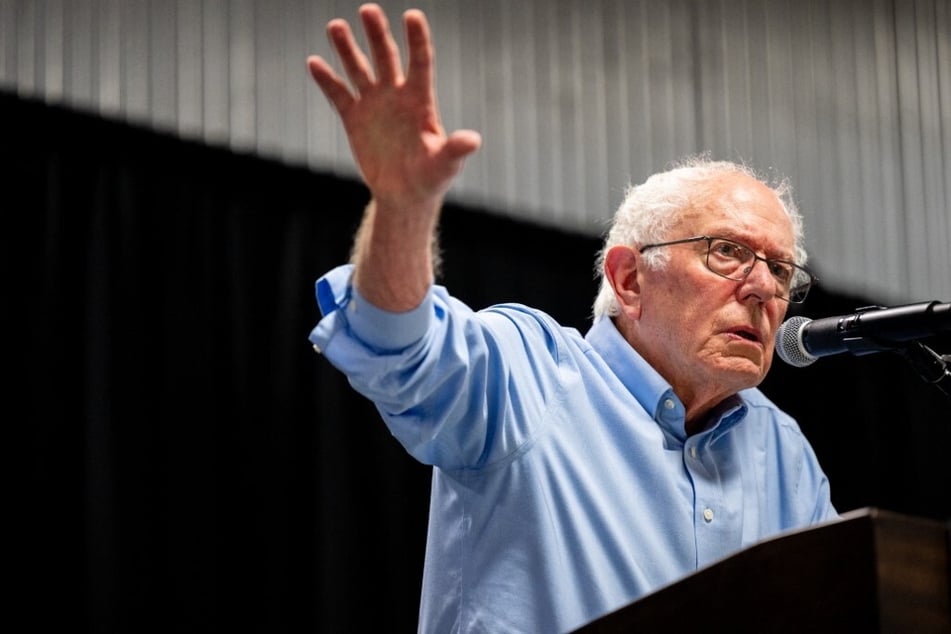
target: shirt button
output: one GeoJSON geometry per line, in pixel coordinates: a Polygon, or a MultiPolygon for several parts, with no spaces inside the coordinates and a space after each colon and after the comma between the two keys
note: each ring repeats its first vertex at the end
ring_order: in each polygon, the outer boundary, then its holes
{"type": "Polygon", "coordinates": [[[314,344],[313,343],[313,348],[316,353],[321,354],[322,354],[322,350],[321,349],[318,345],[314,344]]]}
{"type": "Polygon", "coordinates": [[[664,402],[664,407],[669,410],[671,410],[675,408],[675,404],[673,400],[668,398],[664,402]]]}
{"type": "Polygon", "coordinates": [[[697,451],[696,446],[691,446],[690,449],[690,454],[692,458],[696,458],[697,456],[697,451]]]}
{"type": "Polygon", "coordinates": [[[713,518],[714,518],[714,514],[713,510],[709,508],[705,508],[703,511],[703,517],[706,522],[712,522],[713,518]]]}

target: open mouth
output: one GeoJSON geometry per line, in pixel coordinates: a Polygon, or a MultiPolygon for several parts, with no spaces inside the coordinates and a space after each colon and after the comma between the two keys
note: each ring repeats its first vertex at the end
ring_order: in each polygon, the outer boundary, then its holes
{"type": "Polygon", "coordinates": [[[760,338],[755,332],[743,329],[736,329],[730,333],[752,342],[757,343],[761,342],[760,338]]]}

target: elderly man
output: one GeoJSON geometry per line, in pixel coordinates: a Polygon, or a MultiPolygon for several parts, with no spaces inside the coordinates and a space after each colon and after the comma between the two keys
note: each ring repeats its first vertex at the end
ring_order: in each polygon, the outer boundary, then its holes
{"type": "Polygon", "coordinates": [[[627,193],[599,258],[603,279],[592,328],[584,337],[537,310],[513,303],[475,312],[433,283],[433,239],[441,204],[465,157],[478,149],[481,137],[473,131],[444,132],[435,106],[431,42],[425,17],[416,10],[404,14],[409,62],[404,70],[382,9],[370,4],[359,10],[369,43],[369,58],[361,52],[346,21],[333,20],[327,28],[350,85],[319,57],[309,58],[310,73],[340,115],[372,198],[354,244],[353,261],[318,280],[317,296],[323,315],[310,340],[377,406],[390,430],[416,459],[435,466],[420,621],[420,631],[557,632],[571,630],[766,536],[835,517],[826,479],[798,425],[755,389],[770,368],[774,335],[791,301],[802,301],[813,279],[803,267],[800,218],[784,189],[767,186],[741,165],[698,161],[655,176],[627,193]]]}

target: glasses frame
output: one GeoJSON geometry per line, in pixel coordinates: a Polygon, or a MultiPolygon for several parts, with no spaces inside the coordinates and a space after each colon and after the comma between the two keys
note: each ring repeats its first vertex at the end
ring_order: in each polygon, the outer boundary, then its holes
{"type": "Polygon", "coordinates": [[[786,297],[777,292],[776,297],[789,303],[800,304],[804,302],[811,288],[819,282],[818,278],[810,271],[804,267],[788,260],[776,258],[769,258],[758,255],[752,248],[741,242],[720,236],[710,236],[704,235],[659,243],[655,243],[642,246],[638,249],[640,254],[650,249],[681,244],[695,243],[703,241],[707,242],[706,254],[703,260],[706,267],[709,271],[722,278],[737,282],[744,281],[752,271],[757,261],[763,261],[769,269],[769,264],[781,264],[793,267],[793,279],[796,279],[796,271],[800,271],[806,276],[807,282],[788,289],[786,297]],[[709,260],[714,240],[730,243],[747,250],[753,256],[753,264],[740,270],[744,271],[741,277],[730,277],[719,272],[710,267],[709,260]]]}

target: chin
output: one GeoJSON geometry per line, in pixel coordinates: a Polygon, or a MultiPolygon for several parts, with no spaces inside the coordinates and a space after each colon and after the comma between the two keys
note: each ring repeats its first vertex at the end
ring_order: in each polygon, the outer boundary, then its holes
{"type": "Polygon", "coordinates": [[[746,358],[735,359],[721,365],[717,370],[724,378],[723,382],[730,385],[734,391],[756,387],[764,380],[769,367],[768,363],[764,366],[756,363],[746,358]]]}

